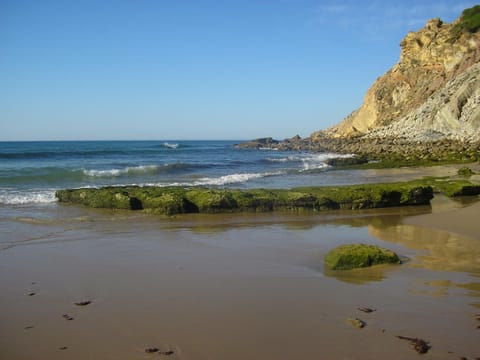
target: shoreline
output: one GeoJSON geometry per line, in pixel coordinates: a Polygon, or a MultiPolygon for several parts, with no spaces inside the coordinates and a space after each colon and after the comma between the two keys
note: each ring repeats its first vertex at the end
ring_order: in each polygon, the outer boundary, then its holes
{"type": "Polygon", "coordinates": [[[467,163],[477,161],[480,157],[480,142],[469,142],[451,139],[445,139],[426,141],[411,140],[403,138],[381,136],[377,137],[363,136],[339,137],[331,137],[323,131],[318,131],[309,137],[303,138],[297,136],[279,141],[270,137],[251,140],[235,145],[240,149],[268,149],[292,151],[329,152],[344,154],[356,154],[357,158],[365,162],[369,160],[376,160],[383,163],[382,167],[415,166],[425,166],[443,163],[467,163]]]}

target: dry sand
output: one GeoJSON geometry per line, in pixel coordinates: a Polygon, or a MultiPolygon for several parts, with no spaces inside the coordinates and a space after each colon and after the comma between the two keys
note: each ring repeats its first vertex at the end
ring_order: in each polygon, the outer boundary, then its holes
{"type": "Polygon", "coordinates": [[[469,206],[441,198],[430,207],[330,214],[195,216],[168,219],[65,207],[58,210],[61,220],[49,221],[24,216],[2,221],[3,232],[11,241],[0,250],[0,359],[95,359],[161,359],[228,360],[335,359],[443,359],[474,358],[480,356],[478,320],[474,317],[480,313],[480,241],[479,202],[469,206]],[[405,264],[350,272],[324,273],[322,256],[334,246],[354,242],[375,243],[392,249],[411,260],[405,264]],[[408,341],[397,339],[398,335],[425,339],[432,347],[426,355],[418,355],[408,341]],[[346,321],[351,317],[365,320],[367,327],[358,330],[346,321]],[[377,309],[369,315],[359,310],[359,306],[377,309]],[[84,307],[74,304],[85,300],[92,302],[84,307]],[[146,353],[147,348],[158,348],[160,352],[146,353]]]}

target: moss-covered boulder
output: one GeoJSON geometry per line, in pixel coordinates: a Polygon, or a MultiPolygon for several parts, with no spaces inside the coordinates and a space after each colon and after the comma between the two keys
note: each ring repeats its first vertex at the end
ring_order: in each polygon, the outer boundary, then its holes
{"type": "Polygon", "coordinates": [[[359,244],[354,244],[350,245],[345,245],[332,249],[325,257],[325,265],[328,270],[345,270],[368,267],[379,264],[400,264],[401,261],[397,254],[390,250],[373,245],[359,244]]]}
{"type": "Polygon", "coordinates": [[[461,168],[457,170],[458,175],[465,177],[469,177],[473,175],[474,174],[473,170],[466,166],[461,168]]]}

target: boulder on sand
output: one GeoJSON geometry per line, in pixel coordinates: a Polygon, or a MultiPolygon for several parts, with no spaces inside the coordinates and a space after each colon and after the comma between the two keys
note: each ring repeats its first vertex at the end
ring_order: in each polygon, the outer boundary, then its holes
{"type": "Polygon", "coordinates": [[[385,249],[375,245],[357,244],[353,244],[349,245],[343,245],[333,249],[325,257],[325,266],[331,270],[345,270],[368,267],[379,264],[401,264],[401,261],[397,254],[391,250],[385,249]]]}

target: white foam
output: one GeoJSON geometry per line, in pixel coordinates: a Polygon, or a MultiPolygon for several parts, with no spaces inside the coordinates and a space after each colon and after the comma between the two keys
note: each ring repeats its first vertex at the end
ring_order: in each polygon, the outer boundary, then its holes
{"type": "Polygon", "coordinates": [[[39,204],[51,203],[56,202],[55,194],[55,190],[33,190],[28,192],[10,191],[6,191],[2,190],[4,191],[0,191],[0,204],[9,205],[39,204]]]}
{"type": "Polygon", "coordinates": [[[277,172],[253,173],[242,173],[226,175],[218,177],[205,177],[194,181],[188,182],[155,183],[131,184],[138,186],[150,186],[167,187],[171,186],[176,187],[203,186],[220,186],[230,184],[246,182],[252,180],[272,176],[283,175],[287,172],[279,171],[277,172]]]}
{"type": "Polygon", "coordinates": [[[84,169],[83,172],[86,175],[92,177],[116,177],[121,176],[127,174],[136,174],[149,173],[157,171],[161,167],[157,165],[144,165],[142,166],[128,167],[121,169],[96,170],[88,170],[84,169]]]}
{"type": "Polygon", "coordinates": [[[306,156],[301,159],[303,167],[302,171],[305,171],[321,169],[329,167],[326,161],[333,158],[349,158],[355,156],[352,154],[344,154],[324,153],[319,154],[310,154],[306,156]]]}
{"type": "Polygon", "coordinates": [[[265,159],[270,162],[285,163],[302,163],[300,171],[305,171],[312,170],[321,169],[329,167],[327,160],[334,158],[346,158],[353,157],[353,154],[346,154],[324,153],[313,154],[311,153],[303,153],[305,154],[292,155],[285,157],[270,157],[265,159]]]}
{"type": "Polygon", "coordinates": [[[164,148],[165,147],[173,149],[177,149],[179,145],[178,143],[172,143],[164,142],[163,146],[164,144],[164,148]]]}
{"type": "Polygon", "coordinates": [[[267,161],[272,162],[285,163],[290,162],[294,162],[301,161],[302,158],[298,156],[287,156],[289,157],[273,158],[266,158],[267,161]]]}
{"type": "Polygon", "coordinates": [[[215,178],[202,178],[194,182],[193,185],[215,185],[219,186],[229,184],[240,183],[245,182],[256,179],[272,176],[281,175],[285,172],[267,172],[265,173],[243,173],[227,175],[222,176],[215,178]]]}

